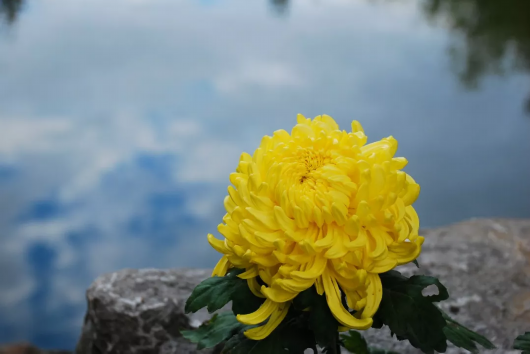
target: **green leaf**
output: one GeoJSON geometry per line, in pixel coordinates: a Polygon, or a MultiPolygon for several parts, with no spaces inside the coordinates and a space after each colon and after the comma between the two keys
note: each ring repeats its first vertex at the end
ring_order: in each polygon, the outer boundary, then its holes
{"type": "Polygon", "coordinates": [[[246,280],[238,278],[238,280],[235,284],[231,295],[232,305],[232,310],[235,315],[240,314],[248,314],[256,311],[261,305],[264,301],[264,298],[259,298],[254,295],[250,289],[246,280]]]}
{"type": "Polygon", "coordinates": [[[464,326],[452,319],[447,314],[443,313],[443,315],[447,323],[446,327],[443,329],[447,339],[456,346],[467,350],[473,353],[479,353],[475,342],[487,349],[495,349],[495,346],[487,339],[483,336],[477,333],[470,330],[464,326]]]}
{"type": "MultiPolygon", "coordinates": [[[[308,348],[316,350],[314,335],[308,326],[309,313],[297,311],[293,306],[284,320],[268,337],[260,341],[253,341],[244,336],[243,332],[253,326],[244,326],[237,321],[236,314],[247,314],[255,311],[260,307],[264,300],[255,296],[250,290],[246,280],[236,277],[244,270],[238,269],[231,269],[225,277],[213,277],[205,280],[196,287],[187,301],[185,308],[186,313],[195,312],[204,307],[210,312],[216,311],[232,300],[232,313],[224,313],[218,316],[214,316],[210,322],[193,331],[182,331],[185,337],[198,344],[198,349],[214,346],[226,340],[223,353],[240,354],[265,354],[278,353],[301,354],[308,348]]],[[[324,310],[330,311],[327,307],[323,308],[322,299],[325,303],[325,298],[318,296],[315,291],[316,298],[309,296],[309,300],[314,309],[319,309],[314,316],[321,316],[324,310]]]]}
{"type": "Polygon", "coordinates": [[[363,336],[357,331],[350,330],[347,334],[342,334],[340,335],[344,348],[350,352],[354,354],[370,354],[367,343],[363,336]]]}
{"type": "Polygon", "coordinates": [[[205,348],[211,348],[233,336],[235,334],[246,327],[248,327],[237,321],[236,316],[231,312],[226,312],[219,314],[215,314],[210,320],[194,330],[185,330],[181,331],[182,336],[194,343],[197,343],[197,347],[199,350],[205,348]]]}
{"type": "Polygon", "coordinates": [[[357,331],[350,330],[347,334],[342,334],[340,335],[343,347],[351,353],[356,354],[400,354],[393,351],[389,351],[382,349],[374,347],[368,347],[367,343],[363,336],[357,331]]]}
{"type": "Polygon", "coordinates": [[[316,354],[316,349],[313,334],[307,327],[307,319],[304,320],[299,317],[293,317],[293,311],[268,337],[263,340],[257,341],[248,339],[242,332],[234,336],[227,341],[224,346],[223,353],[230,354],[299,354],[303,354],[306,348],[312,348],[316,354]]]}
{"type": "Polygon", "coordinates": [[[411,262],[417,266],[417,268],[420,268],[419,264],[417,260],[418,259],[416,259],[411,262]]]}
{"type": "Polygon", "coordinates": [[[288,350],[284,348],[281,339],[278,335],[273,333],[263,340],[257,341],[251,340],[245,337],[243,333],[239,333],[238,335],[234,336],[226,342],[222,353],[233,354],[272,354],[276,353],[281,354],[281,353],[290,354],[288,350]]]}
{"type": "Polygon", "coordinates": [[[381,303],[374,319],[375,325],[379,327],[383,324],[388,325],[391,331],[400,340],[407,339],[415,347],[426,353],[441,352],[445,352],[447,346],[446,339],[443,329],[447,324],[440,310],[432,303],[447,299],[449,295],[446,288],[435,278],[427,276],[413,276],[408,279],[395,270],[380,275],[383,287],[383,295],[381,303]],[[423,296],[422,290],[430,285],[437,285],[439,295],[423,296]]]}
{"type": "Polygon", "coordinates": [[[196,286],[189,298],[187,300],[185,306],[185,313],[194,312],[206,307],[210,313],[220,309],[230,301],[235,287],[240,279],[236,277],[244,270],[240,269],[234,269],[225,276],[221,277],[216,276],[206,279],[196,286]]]}
{"type": "Polygon", "coordinates": [[[330,311],[325,295],[318,295],[314,286],[299,294],[293,301],[293,306],[299,310],[310,309],[309,314],[309,328],[313,331],[316,342],[318,345],[324,348],[334,346],[337,344],[338,329],[339,324],[330,311]]]}
{"type": "Polygon", "coordinates": [[[228,272],[226,276],[222,277],[215,276],[207,279],[200,283],[194,290],[186,302],[185,309],[185,313],[195,312],[204,307],[211,313],[223,307],[229,302],[233,300],[233,311],[237,314],[245,314],[253,312],[260,306],[263,300],[253,295],[248,287],[246,280],[238,278],[237,275],[245,270],[234,268],[228,272]]]}
{"type": "Polygon", "coordinates": [[[315,354],[317,353],[315,342],[314,334],[308,327],[307,316],[301,316],[291,319],[285,323],[285,327],[279,327],[279,335],[284,337],[280,338],[283,342],[284,348],[288,349],[288,353],[303,353],[308,348],[313,349],[315,354]]]}
{"type": "Polygon", "coordinates": [[[530,332],[525,332],[525,334],[521,335],[519,335],[515,340],[513,349],[522,350],[522,354],[530,354],[530,332]]]}

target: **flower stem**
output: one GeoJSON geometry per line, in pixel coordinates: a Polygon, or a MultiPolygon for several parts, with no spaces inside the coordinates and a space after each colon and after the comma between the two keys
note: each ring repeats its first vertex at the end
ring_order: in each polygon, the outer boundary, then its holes
{"type": "Polygon", "coordinates": [[[339,334],[337,331],[337,333],[332,344],[332,348],[333,348],[332,354],[340,354],[341,352],[341,348],[339,338],[339,334]]]}

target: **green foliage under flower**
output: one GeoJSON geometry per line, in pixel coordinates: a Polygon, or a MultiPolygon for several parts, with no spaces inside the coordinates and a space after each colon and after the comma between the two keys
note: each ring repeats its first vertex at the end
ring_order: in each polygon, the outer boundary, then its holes
{"type": "Polygon", "coordinates": [[[526,332],[525,334],[521,335],[518,336],[515,340],[514,345],[514,349],[521,350],[522,350],[522,354],[530,354],[530,332],[526,332]]]}
{"type": "MultiPolygon", "coordinates": [[[[211,314],[232,301],[232,312],[226,312],[214,315],[211,319],[196,330],[182,331],[184,337],[197,344],[199,349],[213,347],[224,342],[223,354],[253,354],[272,353],[301,354],[308,348],[316,351],[317,345],[326,353],[340,353],[341,346],[353,354],[398,354],[382,349],[369,347],[361,333],[352,330],[339,336],[339,324],[330,311],[324,295],[318,295],[314,287],[302,292],[293,300],[293,304],[286,317],[270,336],[260,341],[250,340],[242,333],[255,326],[244,325],[237,321],[236,315],[252,313],[263,303],[263,299],[257,297],[249,290],[246,280],[240,279],[237,275],[242,273],[242,269],[233,269],[224,277],[216,277],[208,278],[196,287],[186,304],[186,313],[194,312],[206,307],[211,314]]],[[[380,328],[387,325],[398,340],[408,340],[412,346],[420,349],[425,353],[446,352],[448,341],[473,353],[478,353],[477,344],[491,350],[495,346],[484,337],[468,329],[455,321],[437,307],[434,303],[446,300],[449,296],[447,290],[439,280],[433,277],[418,275],[407,278],[395,270],[381,274],[383,297],[380,306],[374,318],[374,328],[380,328]],[[421,292],[431,284],[438,288],[438,295],[424,296],[421,292]]],[[[530,332],[515,343],[522,349],[527,350],[530,345],[530,332]]]]}
{"type": "Polygon", "coordinates": [[[263,301],[263,299],[254,296],[248,287],[247,282],[237,277],[244,270],[240,269],[233,269],[224,277],[212,277],[205,280],[198,285],[194,290],[192,294],[187,300],[185,307],[185,313],[195,312],[207,306],[208,313],[212,313],[220,309],[232,300],[232,309],[235,314],[245,314],[253,312],[259,308],[263,301]]]}
{"type": "Polygon", "coordinates": [[[356,354],[400,354],[393,351],[389,351],[379,348],[369,347],[365,339],[359,332],[355,331],[350,331],[346,334],[341,334],[341,343],[344,348],[350,352],[356,354]]]}

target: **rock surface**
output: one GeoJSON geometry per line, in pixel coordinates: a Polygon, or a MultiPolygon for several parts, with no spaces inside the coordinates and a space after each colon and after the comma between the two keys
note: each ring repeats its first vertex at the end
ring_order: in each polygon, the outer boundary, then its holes
{"type": "Polygon", "coordinates": [[[211,271],[199,269],[180,269],[168,270],[146,269],[138,270],[126,269],[121,271],[104,275],[97,278],[87,291],[88,308],[80,340],[76,349],[77,354],[101,354],[105,353],[122,354],[178,354],[212,353],[212,350],[196,350],[195,345],[182,338],[179,331],[183,329],[190,329],[198,326],[210,317],[205,310],[189,316],[184,314],[184,303],[196,285],[211,275],[211,271]]]}
{"type": "MultiPolygon", "coordinates": [[[[472,220],[441,228],[422,231],[426,239],[422,254],[419,259],[420,269],[410,266],[401,267],[401,271],[407,274],[424,274],[436,276],[448,287],[451,298],[441,306],[458,321],[486,336],[501,349],[488,353],[519,353],[510,349],[516,336],[530,329],[530,220],[472,220]]],[[[99,277],[87,291],[88,309],[82,334],[76,354],[170,354],[212,353],[219,350],[207,350],[197,351],[194,346],[180,336],[179,330],[197,326],[210,316],[204,311],[188,317],[183,310],[186,299],[197,284],[210,275],[210,271],[189,269],[160,270],[149,269],[145,270],[124,270],[99,277]]],[[[370,330],[366,332],[368,343],[381,348],[392,349],[402,353],[420,353],[407,343],[390,338],[388,330],[370,330]]],[[[465,351],[450,347],[447,353],[465,353],[465,351]]]]}

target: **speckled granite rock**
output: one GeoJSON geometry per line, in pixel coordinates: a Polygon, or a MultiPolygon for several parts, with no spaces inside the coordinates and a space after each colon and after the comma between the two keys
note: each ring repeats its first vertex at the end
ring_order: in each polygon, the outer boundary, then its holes
{"type": "MultiPolygon", "coordinates": [[[[423,232],[426,237],[423,252],[419,259],[421,266],[419,270],[412,266],[401,267],[401,271],[409,275],[422,273],[438,277],[449,289],[451,299],[443,304],[443,308],[457,320],[490,338],[501,349],[487,353],[519,353],[510,349],[516,336],[530,329],[530,220],[473,220],[423,232]]],[[[207,270],[176,269],[172,270],[127,270],[105,275],[97,279],[87,292],[88,308],[82,336],[76,354],[115,354],[212,353],[212,351],[196,351],[194,346],[180,336],[178,329],[196,327],[209,317],[205,311],[188,317],[182,313],[185,301],[196,285],[211,273],[207,270]]],[[[407,343],[390,338],[388,330],[370,330],[366,333],[369,344],[403,353],[420,353],[407,343]]],[[[465,353],[462,349],[449,348],[448,354],[465,353]]]]}
{"type": "Polygon", "coordinates": [[[80,340],[76,349],[76,354],[174,354],[214,353],[213,349],[196,351],[195,345],[181,337],[179,330],[197,327],[210,317],[205,310],[189,316],[184,314],[185,301],[195,286],[210,275],[212,271],[197,269],[186,269],[164,270],[149,269],[137,270],[126,269],[118,272],[104,275],[97,278],[87,291],[88,308],[80,340]]]}

